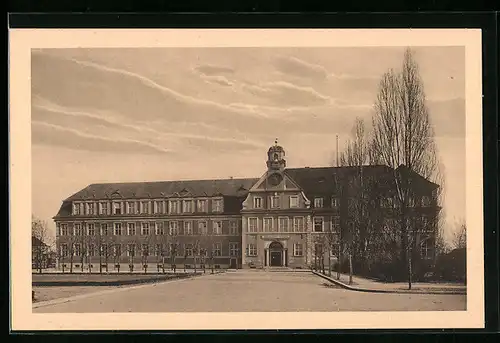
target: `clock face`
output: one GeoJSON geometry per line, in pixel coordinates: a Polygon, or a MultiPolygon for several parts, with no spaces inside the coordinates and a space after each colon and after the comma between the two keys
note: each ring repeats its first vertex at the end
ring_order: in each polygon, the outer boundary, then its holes
{"type": "Polygon", "coordinates": [[[282,180],[282,176],[279,174],[273,174],[269,177],[269,181],[271,185],[276,186],[280,184],[282,180]]]}

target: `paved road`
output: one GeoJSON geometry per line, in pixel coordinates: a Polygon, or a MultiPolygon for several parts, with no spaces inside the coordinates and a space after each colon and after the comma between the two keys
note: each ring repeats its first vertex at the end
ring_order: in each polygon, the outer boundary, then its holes
{"type": "Polygon", "coordinates": [[[103,294],[96,293],[69,302],[34,308],[34,313],[59,313],[70,312],[74,313],[103,312],[238,312],[255,311],[259,312],[278,311],[409,311],[466,310],[466,295],[388,294],[384,294],[357,292],[336,288],[327,287],[324,279],[306,272],[279,272],[237,271],[214,275],[208,275],[186,280],[166,282],[152,285],[119,289],[103,294]]]}

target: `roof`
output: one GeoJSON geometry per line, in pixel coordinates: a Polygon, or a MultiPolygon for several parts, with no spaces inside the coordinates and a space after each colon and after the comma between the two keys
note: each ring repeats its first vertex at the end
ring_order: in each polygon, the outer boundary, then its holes
{"type": "MultiPolygon", "coordinates": [[[[361,167],[355,166],[340,166],[342,167],[288,168],[284,172],[290,177],[303,189],[306,194],[330,194],[335,193],[338,189],[337,183],[351,176],[357,175],[361,167]]],[[[394,171],[395,170],[385,165],[363,165],[362,169],[365,176],[374,178],[381,181],[385,178],[391,183],[394,171]]],[[[418,174],[411,171],[403,166],[399,166],[398,172],[403,171],[409,174],[417,184],[417,187],[425,188],[429,187],[433,188],[439,186],[424,178],[418,174]]]]}
{"type": "MultiPolygon", "coordinates": [[[[285,173],[298,183],[305,193],[314,194],[330,194],[335,193],[338,189],[337,183],[349,176],[354,175],[359,171],[359,167],[347,167],[344,166],[340,167],[290,168],[285,169],[285,173]]],[[[363,173],[377,177],[378,176],[389,175],[392,169],[383,165],[371,165],[367,166],[363,166],[363,173]]]]}
{"type": "Polygon", "coordinates": [[[45,246],[47,246],[47,244],[45,243],[37,237],[32,235],[32,247],[45,246]]]}
{"type": "Polygon", "coordinates": [[[143,198],[155,198],[191,196],[195,197],[212,196],[240,196],[249,192],[247,191],[259,180],[256,178],[242,178],[240,179],[198,180],[170,181],[146,182],[118,183],[106,183],[92,184],[69,197],[64,201],[82,200],[118,198],[134,198],[138,199],[143,198]]]}

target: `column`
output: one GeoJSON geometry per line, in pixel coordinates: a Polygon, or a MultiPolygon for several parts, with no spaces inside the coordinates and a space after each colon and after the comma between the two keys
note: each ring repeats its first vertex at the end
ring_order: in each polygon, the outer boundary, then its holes
{"type": "Polygon", "coordinates": [[[285,266],[286,264],[286,249],[283,249],[282,252],[282,266],[285,266]]]}

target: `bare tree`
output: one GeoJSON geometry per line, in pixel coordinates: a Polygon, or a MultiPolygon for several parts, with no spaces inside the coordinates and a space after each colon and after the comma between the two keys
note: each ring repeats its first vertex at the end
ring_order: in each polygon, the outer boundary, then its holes
{"type": "Polygon", "coordinates": [[[375,106],[375,115],[373,119],[373,152],[380,157],[381,161],[394,169],[393,182],[395,190],[396,210],[399,220],[397,227],[400,231],[402,250],[401,258],[406,263],[408,274],[408,288],[411,289],[412,281],[412,258],[416,232],[411,226],[409,208],[410,199],[414,196],[411,173],[414,172],[430,180],[435,179],[438,162],[434,138],[434,132],[430,120],[423,85],[412,50],[408,49],[405,52],[402,70],[398,73],[392,70],[384,74],[380,83],[375,106]],[[411,172],[406,172],[401,166],[411,172]]]}
{"type": "Polygon", "coordinates": [[[52,240],[47,224],[43,221],[39,219],[32,215],[32,252],[33,256],[32,259],[36,268],[38,269],[39,273],[42,273],[42,269],[47,266],[48,258],[49,253],[52,240]]]}
{"type": "Polygon", "coordinates": [[[460,221],[455,230],[453,235],[452,246],[455,249],[459,249],[466,248],[466,239],[467,229],[466,224],[464,220],[460,221]]]}

